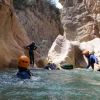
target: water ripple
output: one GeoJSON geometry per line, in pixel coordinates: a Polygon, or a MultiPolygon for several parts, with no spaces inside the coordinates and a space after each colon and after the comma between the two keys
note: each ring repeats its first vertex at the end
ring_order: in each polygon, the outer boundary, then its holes
{"type": "Polygon", "coordinates": [[[77,69],[73,70],[69,70],[71,71],[66,70],[58,71],[54,71],[36,70],[38,71],[32,70],[33,75],[34,75],[31,79],[25,80],[18,79],[16,76],[16,70],[12,70],[2,71],[0,73],[0,100],[100,100],[100,79],[100,74],[99,72],[95,72],[91,70],[80,69],[77,69]]]}

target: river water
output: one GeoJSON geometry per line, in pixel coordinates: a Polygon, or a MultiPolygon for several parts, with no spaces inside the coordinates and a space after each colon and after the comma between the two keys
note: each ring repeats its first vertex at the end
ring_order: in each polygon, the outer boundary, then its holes
{"type": "Polygon", "coordinates": [[[17,78],[16,75],[17,70],[10,70],[0,71],[0,100],[100,100],[100,72],[95,72],[91,70],[79,69],[75,69],[73,70],[61,70],[55,71],[37,70],[31,70],[34,76],[33,75],[32,79],[26,80],[22,80],[17,78]]]}

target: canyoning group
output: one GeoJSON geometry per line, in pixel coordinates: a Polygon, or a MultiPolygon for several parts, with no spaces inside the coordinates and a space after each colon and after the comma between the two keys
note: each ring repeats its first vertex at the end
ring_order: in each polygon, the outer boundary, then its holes
{"type": "MultiPolygon", "coordinates": [[[[31,70],[28,68],[33,66],[34,68],[34,52],[37,48],[36,44],[34,43],[36,42],[32,42],[32,43],[24,47],[26,49],[28,49],[29,53],[29,57],[25,55],[20,56],[18,59],[18,68],[17,77],[21,79],[30,79],[32,75],[33,74],[29,71],[31,70]]],[[[45,58],[45,65],[43,65],[42,64],[44,63],[41,59],[38,63],[41,65],[42,65],[43,70],[44,69],[50,70],[65,69],[73,69],[73,65],[71,65],[67,64],[63,65],[52,63],[52,61],[50,61],[46,59],[45,58]]],[[[89,50],[83,50],[82,53],[82,55],[86,57],[88,62],[88,65],[85,67],[88,68],[91,66],[94,71],[94,67],[98,67],[97,71],[100,71],[99,66],[100,66],[98,60],[98,59],[94,54],[94,52],[90,53],[89,50]]]]}
{"type": "MultiPolygon", "coordinates": [[[[38,49],[37,48],[36,44],[34,43],[36,42],[32,42],[32,43],[24,47],[26,49],[28,49],[29,53],[29,57],[25,55],[20,56],[18,59],[18,68],[17,77],[21,79],[30,79],[32,75],[32,74],[29,69],[29,66],[33,66],[34,68],[34,50],[38,49]]],[[[45,68],[43,69],[52,70],[56,70],[57,68],[56,64],[49,62],[48,62],[46,66],[42,66],[45,68]]]]}

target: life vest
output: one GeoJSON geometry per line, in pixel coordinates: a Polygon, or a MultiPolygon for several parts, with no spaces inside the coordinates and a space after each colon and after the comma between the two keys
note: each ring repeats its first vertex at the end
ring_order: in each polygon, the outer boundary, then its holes
{"type": "Polygon", "coordinates": [[[21,79],[30,79],[31,77],[30,71],[28,70],[19,70],[17,74],[17,77],[21,79]]]}

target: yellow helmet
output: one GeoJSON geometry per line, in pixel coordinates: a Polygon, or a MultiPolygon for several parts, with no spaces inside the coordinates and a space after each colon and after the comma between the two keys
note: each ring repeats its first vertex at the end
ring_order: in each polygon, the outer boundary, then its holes
{"type": "Polygon", "coordinates": [[[29,57],[28,57],[24,55],[23,55],[21,56],[20,56],[18,60],[18,64],[19,66],[24,68],[28,68],[29,64],[30,64],[30,60],[29,57]]]}
{"type": "Polygon", "coordinates": [[[89,55],[89,51],[87,50],[83,50],[82,54],[85,55],[89,55]]]}

